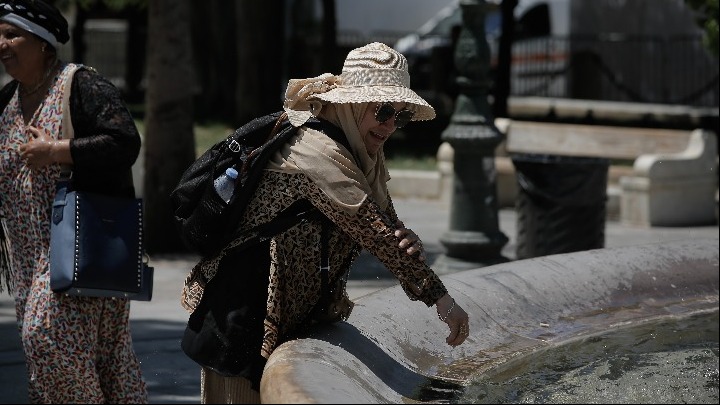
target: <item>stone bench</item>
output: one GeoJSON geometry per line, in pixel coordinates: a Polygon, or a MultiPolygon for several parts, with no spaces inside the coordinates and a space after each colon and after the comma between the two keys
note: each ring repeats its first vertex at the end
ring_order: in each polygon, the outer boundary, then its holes
{"type": "Polygon", "coordinates": [[[717,137],[713,132],[699,129],[691,131],[662,129],[550,123],[497,119],[497,128],[506,135],[506,140],[497,148],[496,163],[499,206],[511,205],[517,192],[514,168],[510,156],[514,153],[584,157],[608,158],[612,161],[629,161],[632,165],[611,165],[608,175],[608,197],[607,206],[608,216],[615,217],[625,223],[642,226],[684,226],[717,223],[717,194],[718,178],[717,137]]]}

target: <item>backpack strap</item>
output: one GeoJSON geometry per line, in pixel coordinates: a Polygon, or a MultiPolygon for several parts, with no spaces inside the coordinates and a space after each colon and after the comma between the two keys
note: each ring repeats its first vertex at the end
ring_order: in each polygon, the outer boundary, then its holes
{"type": "Polygon", "coordinates": [[[231,236],[230,240],[234,240],[248,233],[254,233],[255,235],[232,249],[238,249],[253,245],[264,241],[291,228],[299,223],[315,219],[321,219],[325,217],[307,200],[303,199],[295,202],[283,210],[274,218],[269,221],[254,227],[248,230],[237,231],[231,236]]]}
{"type": "MultiPolygon", "coordinates": [[[[268,135],[265,139],[263,143],[266,143],[276,136],[283,127],[284,122],[287,118],[287,113],[283,111],[277,119],[272,129],[268,135]]],[[[262,148],[257,148],[251,152],[248,157],[248,160],[252,160],[258,153],[262,148]]]]}
{"type": "Polygon", "coordinates": [[[341,143],[344,147],[350,151],[351,149],[349,142],[345,134],[342,129],[336,126],[325,120],[318,119],[314,117],[307,121],[305,125],[309,127],[317,130],[322,132],[335,141],[341,143]]]}
{"type": "Polygon", "coordinates": [[[330,264],[329,249],[330,233],[329,220],[325,219],[320,221],[321,223],[320,252],[321,252],[319,269],[321,280],[321,297],[328,297],[330,293],[329,278],[330,264]]]}

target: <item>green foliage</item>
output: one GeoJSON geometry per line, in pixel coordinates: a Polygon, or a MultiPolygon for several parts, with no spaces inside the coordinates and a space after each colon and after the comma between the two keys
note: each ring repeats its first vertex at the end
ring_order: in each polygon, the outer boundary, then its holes
{"type": "Polygon", "coordinates": [[[437,160],[435,156],[426,155],[420,156],[411,154],[397,153],[390,156],[386,156],[386,163],[389,169],[416,170],[430,171],[437,170],[437,160]]]}
{"type": "MultiPolygon", "coordinates": [[[[198,157],[217,142],[225,138],[233,132],[235,128],[230,128],[228,125],[220,123],[196,123],[193,129],[196,147],[195,149],[196,157],[198,157]]],[[[144,134],[145,130],[145,123],[143,119],[135,119],[136,126],[141,134],[144,134]]]]}
{"type": "Polygon", "coordinates": [[[719,51],[718,48],[719,44],[718,40],[719,34],[719,25],[718,21],[719,7],[719,0],[685,0],[687,4],[699,12],[698,25],[704,29],[705,33],[705,37],[704,38],[706,47],[714,54],[717,56],[719,51]]]}
{"type": "Polygon", "coordinates": [[[199,156],[216,143],[221,140],[224,139],[234,131],[234,129],[222,123],[208,123],[204,124],[196,124],[194,128],[196,151],[196,156],[199,156]]]}

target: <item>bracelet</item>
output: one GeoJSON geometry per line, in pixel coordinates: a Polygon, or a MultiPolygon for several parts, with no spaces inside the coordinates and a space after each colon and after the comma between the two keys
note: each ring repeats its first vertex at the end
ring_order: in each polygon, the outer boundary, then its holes
{"type": "Polygon", "coordinates": [[[441,321],[445,322],[447,318],[448,318],[455,306],[455,300],[453,299],[451,306],[447,312],[447,313],[444,318],[439,314],[438,313],[438,317],[441,321]]]}

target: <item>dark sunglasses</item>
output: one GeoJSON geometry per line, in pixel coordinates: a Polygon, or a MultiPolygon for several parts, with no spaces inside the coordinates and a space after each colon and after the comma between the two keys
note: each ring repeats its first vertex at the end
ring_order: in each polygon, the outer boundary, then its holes
{"type": "Polygon", "coordinates": [[[411,121],[414,115],[414,111],[406,109],[401,110],[396,112],[396,111],[392,104],[386,102],[378,105],[375,112],[375,118],[378,123],[383,123],[389,119],[394,116],[395,118],[395,127],[400,128],[404,127],[407,123],[411,121]]]}

